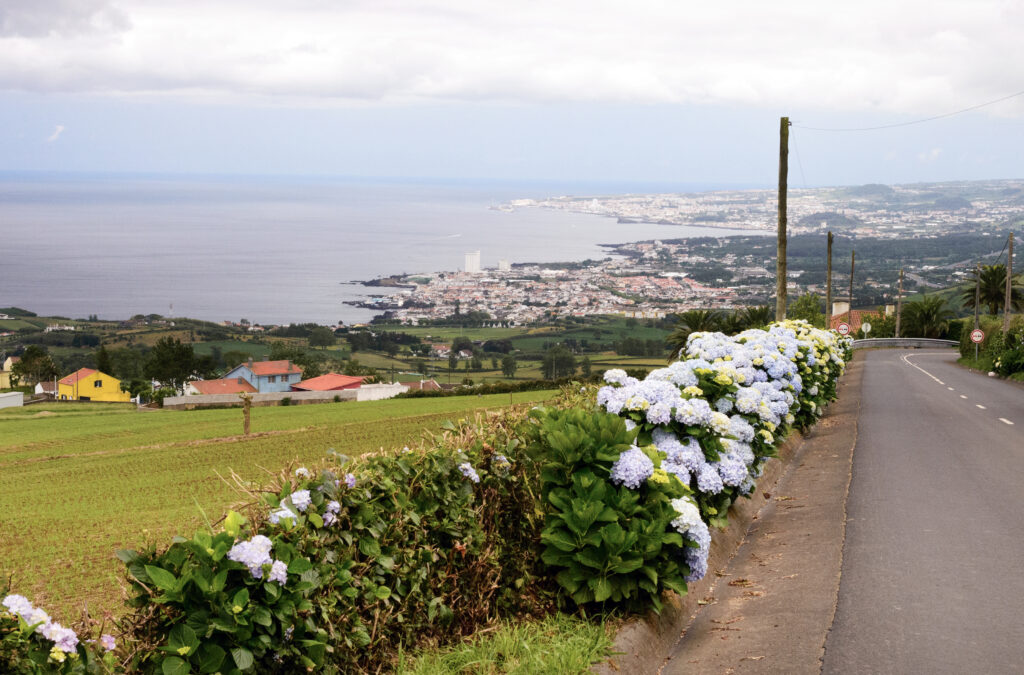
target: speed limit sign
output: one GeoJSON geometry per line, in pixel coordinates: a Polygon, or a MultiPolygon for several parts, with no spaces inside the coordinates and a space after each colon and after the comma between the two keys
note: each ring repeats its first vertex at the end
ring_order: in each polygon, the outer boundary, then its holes
{"type": "Polygon", "coordinates": [[[845,322],[840,322],[837,327],[837,331],[838,331],[840,335],[845,336],[849,334],[851,329],[850,325],[845,322]]]}
{"type": "Polygon", "coordinates": [[[970,338],[973,343],[978,344],[982,343],[984,341],[985,335],[984,331],[980,329],[974,329],[970,334],[970,338]]]}

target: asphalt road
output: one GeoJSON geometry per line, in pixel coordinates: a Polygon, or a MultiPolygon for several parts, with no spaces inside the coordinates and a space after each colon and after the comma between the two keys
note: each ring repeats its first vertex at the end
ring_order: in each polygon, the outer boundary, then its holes
{"type": "Polygon", "coordinates": [[[879,350],[857,353],[864,363],[861,409],[847,511],[847,525],[837,611],[825,645],[823,673],[1024,673],[1024,388],[957,367],[955,351],[879,350]]]}

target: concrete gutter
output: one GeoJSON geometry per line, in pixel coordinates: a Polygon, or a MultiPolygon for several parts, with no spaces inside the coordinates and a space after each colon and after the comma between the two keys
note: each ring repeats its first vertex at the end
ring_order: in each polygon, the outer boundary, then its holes
{"type": "MultiPolygon", "coordinates": [[[[782,477],[792,470],[792,459],[800,454],[806,438],[795,432],[779,448],[778,457],[766,463],[764,473],[751,499],[742,499],[731,507],[729,513],[729,526],[724,530],[713,530],[708,563],[708,574],[700,581],[690,584],[687,595],[682,597],[674,593],[666,593],[663,597],[664,606],[660,615],[650,613],[646,617],[630,619],[618,631],[611,650],[616,655],[592,668],[591,672],[606,675],[620,675],[624,673],[658,673],[670,655],[680,648],[677,644],[703,605],[714,602],[715,584],[721,580],[716,572],[724,572],[746,538],[751,527],[764,507],[771,506],[771,496],[782,477]]],[[[836,412],[834,403],[818,424],[825,426],[836,412]]],[[[859,388],[859,377],[852,385],[859,388]]],[[[857,391],[843,393],[856,396],[857,391]]],[[[843,380],[852,379],[847,374],[843,380]]],[[[838,420],[831,420],[834,425],[838,420]]]]}

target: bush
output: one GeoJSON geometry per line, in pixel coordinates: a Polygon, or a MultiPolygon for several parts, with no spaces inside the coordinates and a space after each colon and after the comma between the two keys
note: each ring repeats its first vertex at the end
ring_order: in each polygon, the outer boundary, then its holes
{"type": "Polygon", "coordinates": [[[292,401],[291,397],[283,397],[280,401],[280,405],[283,406],[290,406],[292,402],[292,401]]]}

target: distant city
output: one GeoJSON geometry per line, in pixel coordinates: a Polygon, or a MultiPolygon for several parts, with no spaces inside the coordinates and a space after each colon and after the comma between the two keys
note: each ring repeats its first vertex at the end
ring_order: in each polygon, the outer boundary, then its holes
{"type": "MultiPolygon", "coordinates": [[[[482,266],[482,250],[466,252],[463,271],[425,272],[392,278],[389,284],[404,287],[397,293],[372,297],[358,305],[387,312],[386,316],[407,323],[440,319],[457,312],[484,312],[498,321],[521,325],[550,317],[613,314],[650,319],[693,308],[727,308],[767,303],[774,291],[775,244],[764,237],[775,232],[777,207],[775,191],[754,190],[680,194],[604,196],[566,196],[543,200],[517,199],[497,208],[505,211],[528,208],[556,209],[612,217],[625,224],[638,222],[748,230],[752,235],[645,241],[607,247],[608,258],[552,264],[511,264],[500,259],[495,266],[482,266]]],[[[868,185],[849,188],[807,188],[790,190],[788,215],[790,236],[789,275],[792,293],[824,293],[825,232],[836,233],[833,282],[847,289],[850,250],[858,250],[853,304],[868,307],[892,300],[899,268],[906,268],[908,292],[924,292],[958,283],[977,262],[994,263],[1006,231],[1024,226],[1024,179],[898,186],[868,185]]]]}

